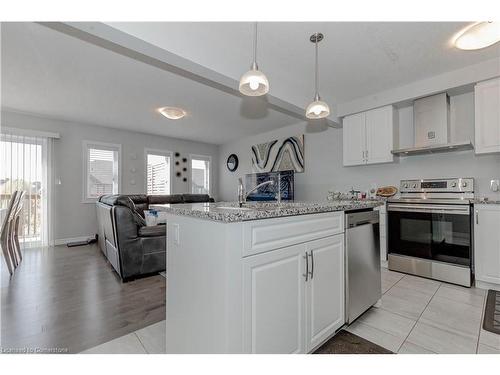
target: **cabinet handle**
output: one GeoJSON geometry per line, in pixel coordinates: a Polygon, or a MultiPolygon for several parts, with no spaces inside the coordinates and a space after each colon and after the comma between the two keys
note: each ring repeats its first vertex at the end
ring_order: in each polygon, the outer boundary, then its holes
{"type": "Polygon", "coordinates": [[[312,249],[310,253],[311,259],[311,268],[310,277],[311,281],[313,279],[314,271],[314,258],[313,251],[312,249]]]}
{"type": "Polygon", "coordinates": [[[368,150],[366,150],[366,159],[368,162],[368,150]]]}
{"type": "Polygon", "coordinates": [[[305,267],[305,274],[302,275],[305,277],[305,280],[307,283],[309,274],[308,270],[309,270],[308,254],[306,251],[306,255],[302,257],[304,258],[306,262],[305,267]]]}
{"type": "Polygon", "coordinates": [[[479,225],[479,213],[477,209],[476,212],[476,224],[479,225]]]}

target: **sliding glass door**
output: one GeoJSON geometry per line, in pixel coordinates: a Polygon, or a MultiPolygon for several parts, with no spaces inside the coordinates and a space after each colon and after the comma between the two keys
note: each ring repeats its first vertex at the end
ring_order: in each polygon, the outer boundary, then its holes
{"type": "Polygon", "coordinates": [[[17,190],[25,190],[21,220],[21,228],[19,233],[20,241],[23,247],[46,246],[48,242],[48,207],[47,196],[48,138],[1,133],[0,138],[0,162],[1,166],[0,173],[0,205],[2,209],[7,207],[13,192],[17,190]]]}

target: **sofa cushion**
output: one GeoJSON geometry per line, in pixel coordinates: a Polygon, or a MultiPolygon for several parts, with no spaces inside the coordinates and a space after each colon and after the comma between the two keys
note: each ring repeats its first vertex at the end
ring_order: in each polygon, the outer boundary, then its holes
{"type": "Polygon", "coordinates": [[[143,194],[135,194],[133,195],[128,195],[128,196],[134,203],[136,208],[136,212],[144,218],[144,210],[148,210],[149,209],[148,200],[148,196],[143,194]]]}
{"type": "Polygon", "coordinates": [[[172,195],[152,195],[148,196],[148,202],[150,205],[155,204],[172,204],[183,203],[183,196],[180,194],[176,194],[172,195]]]}
{"type": "Polygon", "coordinates": [[[137,208],[133,201],[132,200],[129,196],[121,195],[116,198],[115,203],[117,205],[128,207],[132,212],[135,223],[139,226],[145,226],[146,224],[145,219],[138,213],[137,208]]]}
{"type": "Polygon", "coordinates": [[[210,196],[207,194],[183,194],[183,199],[185,203],[197,203],[210,202],[210,196]]]}
{"type": "Polygon", "coordinates": [[[142,237],[166,236],[166,225],[157,225],[155,226],[144,226],[139,228],[138,234],[141,238],[142,237]]]}

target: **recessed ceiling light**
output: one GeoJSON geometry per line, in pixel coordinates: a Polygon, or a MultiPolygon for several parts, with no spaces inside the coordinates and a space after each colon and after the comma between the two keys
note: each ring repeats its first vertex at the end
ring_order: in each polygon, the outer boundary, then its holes
{"type": "Polygon", "coordinates": [[[167,107],[162,107],[157,109],[158,112],[164,116],[169,119],[175,120],[183,118],[186,114],[186,111],[181,108],[175,107],[165,106],[167,107]]]}
{"type": "Polygon", "coordinates": [[[485,48],[494,44],[500,41],[500,22],[478,22],[467,27],[458,33],[454,38],[453,42],[456,47],[463,50],[473,50],[485,48]]]}

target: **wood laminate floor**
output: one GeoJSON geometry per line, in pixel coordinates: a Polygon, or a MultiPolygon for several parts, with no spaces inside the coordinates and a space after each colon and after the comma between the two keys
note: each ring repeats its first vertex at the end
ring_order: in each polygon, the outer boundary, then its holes
{"type": "Polygon", "coordinates": [[[60,246],[25,250],[23,261],[11,278],[1,258],[1,327],[0,346],[3,352],[61,352],[76,353],[130,333],[165,319],[165,305],[166,279],[159,275],[123,283],[95,245],[70,248],[60,246]]]}

